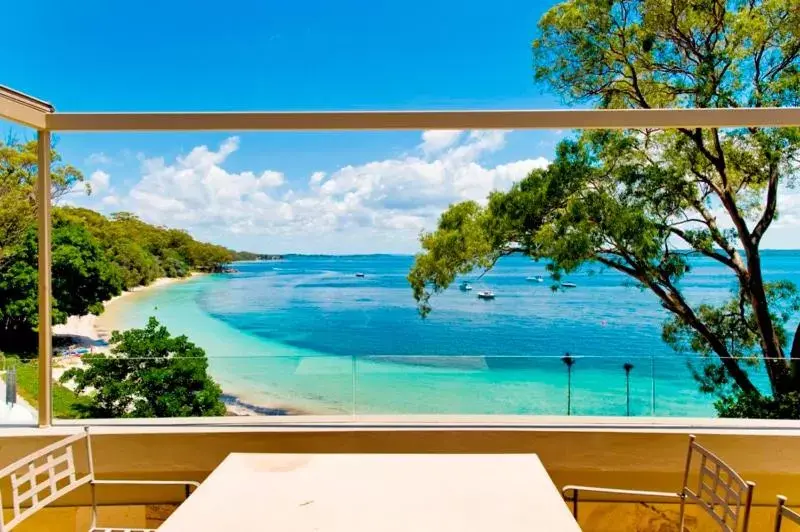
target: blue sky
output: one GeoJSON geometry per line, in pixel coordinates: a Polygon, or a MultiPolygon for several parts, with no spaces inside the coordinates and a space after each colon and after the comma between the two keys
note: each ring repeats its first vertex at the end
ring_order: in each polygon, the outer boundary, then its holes
{"type": "MultiPolygon", "coordinates": [[[[407,2],[231,2],[143,1],[132,3],[87,0],[79,3],[41,0],[4,6],[4,19],[18,22],[4,26],[4,40],[15,52],[5,54],[1,83],[52,102],[59,111],[163,111],[549,108],[561,106],[558,99],[533,83],[530,47],[537,21],[550,3],[513,1],[407,2]]],[[[76,192],[67,201],[108,212],[129,209],[149,221],[187,229],[198,237],[242,249],[266,252],[416,252],[418,231],[432,228],[437,215],[452,201],[483,198],[493,188],[503,188],[552,157],[554,144],[565,132],[444,132],[117,134],[62,134],[57,143],[66,160],[82,169],[95,188],[90,198],[76,192]]]]}

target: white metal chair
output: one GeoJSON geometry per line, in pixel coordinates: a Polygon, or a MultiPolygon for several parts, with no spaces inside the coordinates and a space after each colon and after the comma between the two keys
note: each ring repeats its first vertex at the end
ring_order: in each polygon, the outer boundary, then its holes
{"type": "MultiPolygon", "coordinates": [[[[12,517],[6,522],[0,511],[0,532],[9,532],[26,519],[61,497],[83,486],[88,484],[91,490],[92,516],[89,532],[151,532],[155,529],[115,527],[109,528],[97,526],[97,508],[96,487],[100,485],[185,485],[186,497],[190,492],[190,486],[198,487],[200,483],[191,481],[108,480],[95,478],[91,439],[89,428],[85,426],[84,433],[67,437],[16,461],[0,471],[0,482],[8,478],[11,488],[10,508],[12,517]],[[75,450],[79,444],[84,444],[88,471],[84,474],[79,472],[75,464],[75,450]]],[[[4,507],[2,493],[0,493],[0,508],[4,507]]]]}
{"type": "Polygon", "coordinates": [[[799,526],[800,526],[800,513],[792,510],[786,506],[787,498],[782,495],[777,495],[778,500],[775,519],[775,525],[774,532],[781,532],[781,529],[784,518],[785,519],[799,526]]]}
{"type": "Polygon", "coordinates": [[[562,491],[566,500],[573,502],[573,515],[577,520],[579,495],[581,492],[596,493],[604,493],[623,496],[628,495],[676,499],[680,500],[679,530],[684,531],[686,501],[696,504],[718,524],[722,532],[747,532],[755,483],[743,480],[734,470],[712,452],[697,443],[694,435],[690,435],[682,486],[681,490],[675,493],[571,485],[563,486],[562,491]],[[694,454],[699,456],[698,479],[697,489],[692,489],[689,485],[689,478],[692,467],[694,454]]]}

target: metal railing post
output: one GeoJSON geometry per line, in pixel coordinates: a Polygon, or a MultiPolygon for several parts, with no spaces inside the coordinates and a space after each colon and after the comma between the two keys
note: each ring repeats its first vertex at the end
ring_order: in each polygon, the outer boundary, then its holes
{"type": "Polygon", "coordinates": [[[52,422],[52,375],[51,371],[52,357],[51,278],[51,189],[50,162],[51,135],[49,131],[41,129],[38,133],[38,176],[36,189],[38,230],[38,350],[39,377],[38,402],[38,423],[40,427],[49,427],[52,422]]]}
{"type": "Polygon", "coordinates": [[[655,417],[656,392],[655,360],[655,356],[651,352],[651,416],[655,417]]]}
{"type": "Polygon", "coordinates": [[[352,411],[351,415],[353,420],[355,420],[357,416],[357,364],[356,357],[353,353],[351,356],[352,385],[352,411]]]}

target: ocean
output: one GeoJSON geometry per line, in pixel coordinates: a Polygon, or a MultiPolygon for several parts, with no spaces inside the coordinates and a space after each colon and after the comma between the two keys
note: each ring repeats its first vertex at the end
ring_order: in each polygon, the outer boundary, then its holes
{"type": "MultiPolygon", "coordinates": [[[[474,290],[465,293],[455,285],[432,299],[433,312],[424,320],[418,315],[406,277],[414,258],[410,256],[372,255],[368,256],[290,256],[281,261],[236,263],[237,273],[200,276],[184,282],[148,290],[118,304],[113,317],[114,328],[142,327],[149,316],[155,316],[174,334],[184,334],[207,351],[211,373],[227,393],[253,405],[322,414],[489,414],[645,416],[714,416],[713,398],[698,392],[689,368],[694,358],[673,352],[661,339],[661,324],[668,315],[653,295],[632,285],[624,276],[609,270],[588,267],[565,278],[577,287],[553,293],[544,265],[521,256],[506,257],[486,276],[466,276],[474,290]],[[487,302],[476,297],[478,290],[494,290],[496,298],[487,302]],[[561,359],[567,352],[576,360],[570,373],[561,359]],[[546,277],[542,284],[525,279],[536,274],[546,277]],[[633,364],[628,377],[622,366],[633,364]]],[[[709,259],[696,257],[682,287],[692,303],[717,302],[730,296],[734,278],[709,259]]],[[[767,251],[763,255],[767,280],[786,279],[800,283],[800,251],[767,251]]]]}

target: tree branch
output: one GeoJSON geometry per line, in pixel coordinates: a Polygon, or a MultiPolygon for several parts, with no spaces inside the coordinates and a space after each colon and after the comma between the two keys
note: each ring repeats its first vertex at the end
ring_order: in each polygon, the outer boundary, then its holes
{"type": "Polygon", "coordinates": [[[728,373],[740,389],[749,393],[759,393],[747,374],[740,366],[738,360],[731,355],[723,341],[702,322],[680,292],[666,276],[661,276],[661,282],[665,288],[655,285],[658,290],[653,290],[661,297],[671,300],[675,309],[675,313],[700,334],[709,344],[718,357],[728,373]]]}
{"type": "Polygon", "coordinates": [[[698,252],[723,264],[731,269],[738,274],[739,272],[737,266],[732,259],[711,250],[696,247],[694,243],[686,232],[676,227],[669,227],[665,229],[679,237],[691,246],[693,250],[698,252]]]}
{"type": "Polygon", "coordinates": [[[764,234],[769,227],[774,218],[777,204],[778,180],[779,182],[777,166],[771,162],[770,167],[768,184],[765,210],[755,227],[750,237],[754,245],[758,246],[764,234]]]}

